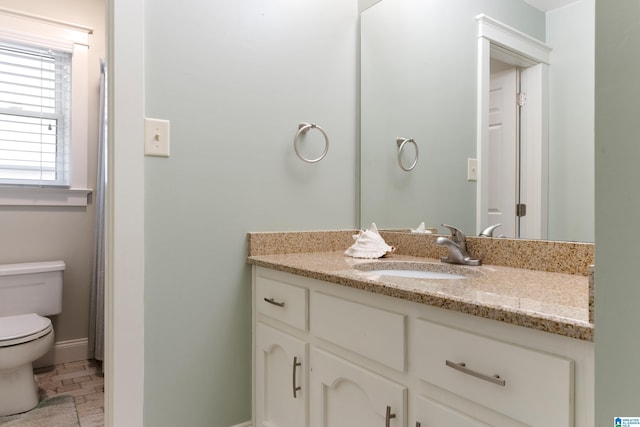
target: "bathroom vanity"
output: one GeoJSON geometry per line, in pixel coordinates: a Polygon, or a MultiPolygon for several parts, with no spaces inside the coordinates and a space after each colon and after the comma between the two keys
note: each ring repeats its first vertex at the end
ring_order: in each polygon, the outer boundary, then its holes
{"type": "MultiPolygon", "coordinates": [[[[432,426],[593,426],[594,373],[593,324],[589,322],[589,288],[587,275],[532,270],[495,265],[468,267],[473,274],[458,280],[422,279],[383,276],[358,269],[358,264],[371,261],[345,257],[340,250],[261,254],[250,249],[249,263],[253,265],[254,365],[254,426],[330,427],[363,426],[427,427],[432,426]]],[[[438,259],[395,254],[378,262],[414,262],[440,264],[438,259]]]]}

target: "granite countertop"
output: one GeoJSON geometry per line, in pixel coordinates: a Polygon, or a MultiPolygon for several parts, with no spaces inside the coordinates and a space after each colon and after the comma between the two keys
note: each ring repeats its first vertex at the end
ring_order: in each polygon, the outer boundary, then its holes
{"type": "Polygon", "coordinates": [[[439,259],[398,254],[392,254],[377,260],[356,259],[344,255],[342,251],[335,251],[253,255],[248,256],[248,263],[259,266],[398,298],[513,324],[582,340],[593,341],[594,326],[589,321],[589,278],[585,275],[534,270],[495,265],[485,265],[477,267],[451,266],[452,272],[470,271],[466,279],[422,279],[382,276],[355,268],[358,264],[375,262],[380,263],[403,261],[436,263],[441,268],[447,268],[448,264],[442,264],[439,259]]]}

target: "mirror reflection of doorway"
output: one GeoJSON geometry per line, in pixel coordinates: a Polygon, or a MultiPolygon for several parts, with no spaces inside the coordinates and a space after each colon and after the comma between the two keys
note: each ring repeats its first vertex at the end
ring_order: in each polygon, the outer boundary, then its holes
{"type": "Polygon", "coordinates": [[[478,76],[478,148],[479,166],[477,198],[477,230],[483,230],[490,225],[498,223],[504,224],[493,234],[514,237],[535,239],[546,238],[547,233],[548,155],[548,72],[550,47],[485,15],[479,15],[478,76]]]}
{"type": "Polygon", "coordinates": [[[546,113],[540,109],[530,108],[529,104],[540,104],[544,98],[542,86],[529,84],[529,76],[539,71],[540,65],[506,53],[501,50],[492,49],[489,76],[488,169],[488,201],[486,219],[488,225],[502,224],[495,234],[511,238],[541,238],[541,227],[542,205],[537,195],[541,194],[541,182],[534,179],[536,170],[540,174],[540,151],[536,140],[543,132],[541,115],[546,113]]]}

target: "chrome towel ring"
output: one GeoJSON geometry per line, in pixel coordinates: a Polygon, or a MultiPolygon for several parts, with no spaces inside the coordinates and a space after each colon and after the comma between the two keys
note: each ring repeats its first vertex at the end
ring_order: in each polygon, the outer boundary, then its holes
{"type": "Polygon", "coordinates": [[[418,145],[413,138],[409,138],[397,137],[396,142],[398,147],[397,160],[399,165],[402,170],[407,171],[411,171],[416,165],[418,161],[419,153],[418,145]],[[407,143],[412,143],[415,148],[415,159],[409,167],[405,167],[405,166],[402,162],[401,156],[404,149],[407,143]]]}
{"type": "Polygon", "coordinates": [[[314,123],[308,124],[310,123],[301,122],[298,127],[298,130],[295,135],[294,140],[294,148],[297,156],[302,160],[308,163],[314,163],[319,161],[323,159],[326,155],[328,151],[329,147],[329,139],[325,131],[319,126],[314,123]],[[300,136],[304,134],[310,130],[315,128],[320,131],[324,137],[325,141],[325,146],[324,150],[320,156],[314,159],[309,159],[303,156],[299,151],[299,140],[300,136]]]}

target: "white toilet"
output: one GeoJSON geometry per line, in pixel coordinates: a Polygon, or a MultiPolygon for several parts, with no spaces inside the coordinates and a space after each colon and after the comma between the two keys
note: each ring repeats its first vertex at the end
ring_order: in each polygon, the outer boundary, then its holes
{"type": "Polygon", "coordinates": [[[32,363],[47,353],[54,342],[54,332],[50,319],[43,317],[59,314],[62,310],[62,278],[65,265],[64,261],[53,261],[4,265],[0,265],[0,416],[10,415],[28,411],[38,405],[39,401],[37,385],[34,379],[32,363]]]}

